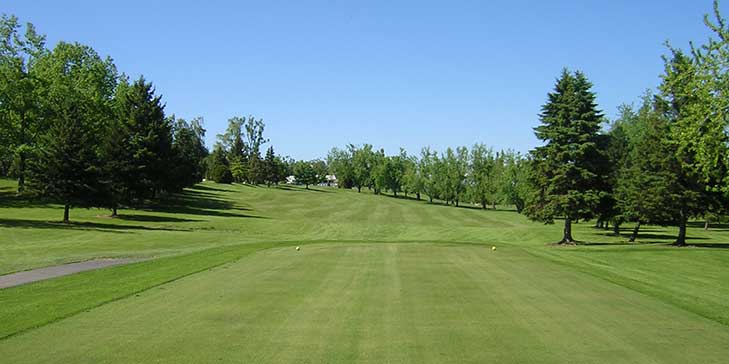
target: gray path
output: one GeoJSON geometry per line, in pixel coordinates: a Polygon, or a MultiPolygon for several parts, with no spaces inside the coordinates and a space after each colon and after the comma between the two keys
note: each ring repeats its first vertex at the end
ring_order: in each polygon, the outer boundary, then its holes
{"type": "Polygon", "coordinates": [[[28,283],[71,274],[84,271],[102,268],[117,265],[131,263],[140,259],[123,258],[121,259],[100,259],[43,268],[9,274],[0,276],[0,289],[11,287],[28,283]]]}

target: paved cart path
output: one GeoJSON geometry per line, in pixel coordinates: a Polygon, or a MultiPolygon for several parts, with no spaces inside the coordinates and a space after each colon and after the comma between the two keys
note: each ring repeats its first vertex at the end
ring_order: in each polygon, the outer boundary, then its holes
{"type": "Polygon", "coordinates": [[[42,280],[63,276],[84,271],[96,269],[139,261],[139,259],[127,258],[119,259],[99,259],[42,268],[14,273],[0,276],[0,289],[16,286],[42,280]]]}

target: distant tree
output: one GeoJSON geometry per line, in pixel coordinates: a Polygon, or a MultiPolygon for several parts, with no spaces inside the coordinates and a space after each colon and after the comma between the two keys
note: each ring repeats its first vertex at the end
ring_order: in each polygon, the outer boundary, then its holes
{"type": "Polygon", "coordinates": [[[372,150],[372,146],[368,144],[364,144],[361,148],[350,147],[352,155],[353,179],[354,188],[355,186],[360,193],[362,187],[370,186],[372,179],[371,172],[372,174],[374,153],[372,150]]]}
{"type": "Polygon", "coordinates": [[[233,174],[230,167],[230,163],[228,159],[227,154],[223,147],[220,143],[216,143],[211,154],[207,157],[207,168],[208,178],[218,183],[223,183],[228,184],[233,182],[233,174]]]}
{"type": "Polygon", "coordinates": [[[277,164],[277,161],[273,146],[270,146],[267,151],[264,161],[265,181],[268,187],[275,183],[277,183],[280,179],[278,175],[279,173],[279,168],[277,164]]]}
{"type": "Polygon", "coordinates": [[[355,186],[355,180],[353,160],[353,154],[356,150],[355,146],[351,145],[346,149],[332,148],[328,154],[327,159],[327,163],[330,169],[330,172],[336,176],[339,188],[344,188],[349,189],[355,186]]]}
{"type": "Polygon", "coordinates": [[[486,210],[489,200],[494,196],[498,187],[495,182],[494,174],[495,168],[495,160],[493,151],[482,144],[476,144],[471,149],[469,173],[467,179],[468,180],[469,194],[472,200],[480,204],[486,210]]]}
{"type": "Polygon", "coordinates": [[[503,154],[504,164],[504,174],[501,183],[501,193],[506,203],[514,205],[519,214],[523,211],[526,201],[531,192],[529,177],[529,161],[518,153],[511,151],[507,151],[503,154]]]}
{"type": "Polygon", "coordinates": [[[45,45],[45,36],[37,33],[32,23],[26,23],[25,31],[21,33],[21,26],[16,16],[3,15],[0,18],[0,169],[8,171],[11,163],[16,159],[15,173],[18,178],[18,192],[22,192],[25,187],[27,159],[35,147],[38,136],[48,127],[43,116],[41,104],[38,100],[38,96],[44,86],[36,72],[35,67],[39,60],[48,54],[45,45]]]}
{"type": "Polygon", "coordinates": [[[419,163],[419,168],[423,181],[423,192],[428,195],[429,201],[431,204],[434,198],[437,198],[438,194],[438,159],[437,154],[428,147],[424,147],[421,151],[421,157],[419,163]]]}
{"type": "Polygon", "coordinates": [[[390,171],[388,170],[389,166],[388,160],[382,148],[379,151],[372,153],[370,161],[371,161],[370,181],[368,183],[370,188],[373,189],[375,194],[380,194],[387,186],[390,171]]]}
{"type": "Polygon", "coordinates": [[[265,126],[263,119],[256,119],[252,116],[246,117],[233,117],[228,120],[228,125],[226,132],[217,136],[219,142],[228,155],[235,181],[243,183],[259,184],[265,182],[265,164],[261,154],[261,146],[269,141],[263,137],[265,126]]]}
{"type": "Polygon", "coordinates": [[[309,185],[315,184],[318,182],[317,173],[312,162],[304,161],[299,161],[294,164],[294,175],[297,182],[306,186],[306,189],[309,189],[309,185]]]}
{"type": "Polygon", "coordinates": [[[552,224],[556,217],[564,217],[564,232],[560,244],[575,243],[572,234],[572,222],[580,218],[588,219],[593,217],[595,208],[601,197],[599,178],[602,172],[598,166],[604,152],[599,149],[598,135],[602,116],[595,102],[595,93],[591,91],[592,85],[580,71],[572,73],[565,69],[557,81],[554,92],[548,94],[548,101],[542,108],[540,119],[542,124],[535,129],[535,136],[546,144],[534,149],[532,153],[534,159],[531,177],[536,189],[524,211],[532,219],[552,224]]]}
{"type": "Polygon", "coordinates": [[[421,195],[424,191],[424,185],[425,181],[421,170],[419,166],[420,164],[416,156],[409,156],[404,160],[405,172],[403,176],[403,187],[405,194],[411,193],[416,195],[417,200],[421,200],[421,195]]]}
{"type": "Polygon", "coordinates": [[[315,183],[319,184],[327,182],[327,174],[329,169],[325,161],[317,159],[310,162],[314,171],[316,176],[315,183]]]}
{"type": "Polygon", "coordinates": [[[205,130],[202,125],[202,118],[198,117],[188,122],[183,119],[178,119],[174,122],[173,129],[173,144],[172,146],[173,162],[170,175],[173,178],[171,184],[173,189],[179,189],[193,185],[201,181],[204,175],[204,160],[208,153],[207,149],[204,144],[205,130]]]}

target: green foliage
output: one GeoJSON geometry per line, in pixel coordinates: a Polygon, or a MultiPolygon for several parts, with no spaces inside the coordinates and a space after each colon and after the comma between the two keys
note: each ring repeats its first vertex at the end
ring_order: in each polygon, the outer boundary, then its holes
{"type": "Polygon", "coordinates": [[[593,217],[602,193],[600,163],[604,156],[600,148],[599,133],[602,116],[595,102],[595,94],[591,90],[592,86],[583,73],[578,71],[573,73],[565,69],[557,81],[554,91],[548,94],[548,101],[543,107],[540,115],[541,125],[535,128],[535,135],[546,144],[536,148],[532,152],[533,158],[531,179],[537,189],[528,202],[525,212],[530,218],[550,224],[558,217],[565,217],[565,232],[562,242],[572,243],[571,222],[578,219],[588,219],[593,217]]]}
{"type": "Polygon", "coordinates": [[[309,185],[315,184],[319,182],[319,178],[317,174],[317,169],[315,166],[315,162],[311,161],[299,161],[294,164],[294,175],[297,183],[305,185],[306,189],[309,189],[309,185]]]}
{"type": "Polygon", "coordinates": [[[525,206],[527,200],[532,191],[531,185],[529,180],[530,160],[523,157],[518,153],[511,151],[507,151],[502,154],[504,165],[503,177],[501,180],[501,186],[500,191],[505,203],[510,204],[515,206],[517,212],[521,213],[525,206]]]}
{"type": "Polygon", "coordinates": [[[355,187],[355,179],[354,170],[353,155],[356,151],[356,147],[353,145],[349,145],[346,149],[332,148],[328,154],[327,159],[327,164],[330,168],[330,172],[336,176],[338,183],[338,187],[348,189],[355,187]]]}
{"type": "Polygon", "coordinates": [[[240,165],[239,162],[230,163],[228,159],[226,151],[223,148],[221,144],[216,144],[212,152],[207,159],[207,169],[208,179],[212,180],[217,183],[222,183],[229,184],[236,180],[237,176],[241,173],[238,169],[240,165]]]}
{"type": "Polygon", "coordinates": [[[7,174],[10,170],[11,165],[15,160],[15,173],[18,177],[18,191],[24,190],[27,159],[33,152],[38,138],[49,126],[43,122],[41,103],[37,101],[44,86],[36,72],[36,63],[49,53],[45,47],[45,36],[38,34],[32,23],[26,23],[24,33],[17,17],[3,14],[0,18],[0,173],[7,174]]]}

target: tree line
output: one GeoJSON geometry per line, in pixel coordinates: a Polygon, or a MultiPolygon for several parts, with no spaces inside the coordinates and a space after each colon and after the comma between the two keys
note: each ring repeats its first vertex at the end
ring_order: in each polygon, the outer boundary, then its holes
{"type": "Polygon", "coordinates": [[[46,47],[45,36],[38,33],[32,24],[21,25],[15,16],[3,15],[0,19],[0,175],[18,178],[18,192],[59,203],[64,206],[63,222],[69,222],[69,210],[73,207],[96,207],[109,208],[115,216],[119,207],[138,206],[162,193],[178,191],[201,180],[205,171],[203,162],[208,153],[204,143],[205,131],[202,118],[188,120],[165,114],[165,106],[151,83],[141,77],[133,81],[118,71],[111,58],[103,58],[91,47],[77,43],[60,42],[51,49],[46,47]]]}
{"type": "Polygon", "coordinates": [[[551,224],[557,219],[563,219],[564,229],[560,244],[573,244],[572,223],[582,220],[595,220],[597,228],[612,226],[616,236],[623,224],[631,223],[633,228],[629,240],[634,242],[642,224],[673,225],[679,229],[674,245],[685,246],[689,219],[703,217],[708,221],[727,212],[729,188],[729,30],[715,0],[713,17],[705,16],[704,22],[714,35],[703,46],[691,44],[688,52],[668,45],[661,82],[656,92],[646,91],[638,108],[629,103],[620,106],[618,119],[609,121],[598,107],[593,86],[583,72],[564,69],[542,108],[534,135],[544,143],[524,156],[508,151],[495,153],[484,146],[449,148],[439,155],[428,148],[422,150],[418,159],[402,150],[398,155],[386,156],[383,150],[374,150],[370,144],[331,149],[328,158],[329,166],[343,188],[370,188],[377,194],[388,190],[394,195],[412,193],[419,199],[423,193],[432,201],[436,198],[457,206],[462,202],[475,203],[485,207],[499,203],[511,204],[531,219],[551,224]]]}
{"type": "Polygon", "coordinates": [[[423,195],[427,196],[430,202],[440,200],[447,204],[458,206],[463,203],[479,204],[483,209],[494,208],[500,203],[515,205],[519,211],[523,208],[527,185],[526,172],[527,158],[514,151],[496,152],[482,144],[476,144],[470,150],[466,147],[450,148],[440,154],[428,147],[422,149],[419,156],[409,155],[403,148],[398,155],[387,156],[383,149],[375,150],[369,143],[359,146],[350,144],[345,148],[334,148],[328,153],[327,162],[329,171],[336,176],[339,188],[355,188],[361,192],[362,188],[367,188],[378,194],[388,191],[394,195],[411,195],[420,200],[423,195]]]}

